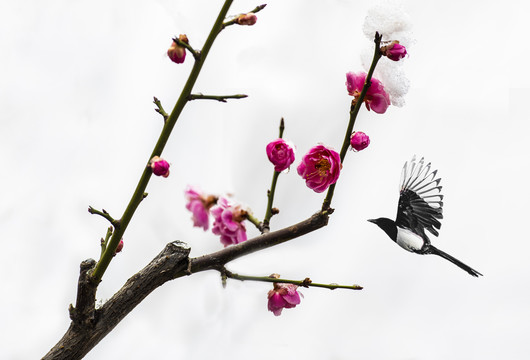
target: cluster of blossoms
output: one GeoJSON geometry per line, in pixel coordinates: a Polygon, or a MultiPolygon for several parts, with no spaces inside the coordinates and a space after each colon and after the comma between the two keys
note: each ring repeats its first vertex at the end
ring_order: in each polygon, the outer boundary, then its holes
{"type": "MultiPolygon", "coordinates": [[[[246,228],[244,222],[248,218],[252,219],[246,210],[224,197],[218,197],[205,194],[193,187],[188,187],[185,192],[187,200],[186,208],[191,212],[194,226],[208,230],[210,213],[213,218],[212,232],[220,237],[221,243],[225,246],[238,244],[247,240],[246,228]]],[[[334,150],[321,144],[311,148],[303,157],[297,168],[297,173],[305,180],[307,187],[320,194],[337,182],[342,168],[340,155],[334,150]]],[[[364,72],[347,72],[346,77],[346,85],[348,94],[354,97],[353,104],[363,100],[368,111],[372,110],[376,113],[383,115],[391,104],[391,99],[382,82],[373,76],[369,84],[365,84],[368,75],[364,72]],[[369,85],[363,99],[360,98],[365,85],[369,85]]],[[[275,316],[279,316],[284,308],[293,308],[300,304],[300,294],[297,285],[292,284],[275,282],[272,289],[268,292],[268,308],[275,316]]],[[[274,166],[274,171],[278,173],[288,170],[295,160],[295,146],[280,137],[266,145],[266,153],[269,160],[274,166]]],[[[393,61],[398,61],[407,56],[407,49],[397,41],[385,41],[387,45],[380,48],[382,55],[393,61]]],[[[186,55],[186,47],[181,44],[189,44],[186,35],[180,35],[178,39],[174,40],[168,52],[170,59],[177,63],[183,63],[186,55]]],[[[360,151],[368,147],[370,143],[370,137],[363,132],[358,131],[351,133],[350,144],[354,151],[360,151]]],[[[164,160],[154,156],[149,165],[155,175],[167,177],[169,173],[169,164],[164,160]]],[[[239,15],[233,22],[240,25],[254,25],[257,20],[256,14],[251,13],[239,15]]],[[[272,273],[271,278],[279,279],[279,275],[272,273]]]]}
{"type": "Polygon", "coordinates": [[[234,204],[224,197],[219,198],[213,195],[208,195],[204,194],[195,187],[188,186],[185,192],[185,195],[188,201],[186,207],[192,214],[192,219],[195,227],[200,227],[206,231],[209,227],[209,217],[211,213],[214,220],[212,230],[213,233],[220,236],[221,243],[226,246],[240,243],[247,240],[246,229],[243,222],[246,218],[247,212],[242,209],[240,205],[234,204]]]}
{"type": "MultiPolygon", "coordinates": [[[[298,286],[293,284],[281,283],[273,283],[273,288],[268,293],[268,310],[272,312],[275,316],[279,316],[284,308],[293,308],[301,302],[300,294],[297,290],[298,286]]],[[[279,278],[279,274],[273,274],[269,277],[279,278]]]]}

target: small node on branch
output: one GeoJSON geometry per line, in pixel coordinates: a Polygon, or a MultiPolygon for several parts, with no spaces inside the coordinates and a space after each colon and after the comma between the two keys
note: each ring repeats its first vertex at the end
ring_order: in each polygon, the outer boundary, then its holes
{"type": "Polygon", "coordinates": [[[301,282],[300,286],[308,288],[309,286],[312,282],[312,280],[308,277],[307,277],[301,282]]]}

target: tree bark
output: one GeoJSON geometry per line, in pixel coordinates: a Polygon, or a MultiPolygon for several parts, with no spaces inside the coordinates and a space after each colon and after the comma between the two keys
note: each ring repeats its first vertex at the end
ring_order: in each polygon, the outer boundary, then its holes
{"type": "Polygon", "coordinates": [[[189,258],[190,249],[185,243],[178,241],[167,244],[163,251],[138,273],[132,276],[116,294],[97,310],[95,306],[97,285],[90,276],[96,263],[92,258],[82,262],[78,285],[76,307],[70,306],[70,317],[72,321],[64,336],[42,359],[47,360],[72,360],[81,359],[107,335],[117,324],[155,289],[168,281],[194,273],[209,270],[217,270],[222,271],[225,264],[237,258],[296,238],[326,226],[332,209],[317,213],[305,220],[291,226],[255,237],[237,245],[231,246],[217,252],[195,258],[189,258]]]}
{"type": "Polygon", "coordinates": [[[189,256],[190,249],[186,244],[176,241],[166,245],[163,251],[154,258],[146,267],[129,279],[121,289],[99,309],[94,309],[95,295],[95,287],[90,281],[88,274],[95,264],[94,260],[87,260],[82,263],[78,287],[78,295],[83,294],[77,301],[76,308],[70,307],[70,314],[72,321],[69,328],[61,340],[45,355],[42,359],[67,360],[81,359],[96,345],[131,311],[156,288],[168,281],[174,279],[176,275],[187,269],[189,262],[189,256]],[[88,299],[84,295],[89,294],[88,299]],[[91,267],[87,268],[90,263],[91,267]]]}

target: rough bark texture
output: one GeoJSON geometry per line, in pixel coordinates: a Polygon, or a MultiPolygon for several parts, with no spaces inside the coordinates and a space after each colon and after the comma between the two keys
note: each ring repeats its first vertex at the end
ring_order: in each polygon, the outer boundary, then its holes
{"type": "Polygon", "coordinates": [[[172,242],[143,269],[128,280],[122,288],[100,308],[94,310],[95,292],[96,286],[90,283],[87,273],[95,265],[95,261],[91,260],[84,261],[81,266],[81,272],[79,281],[78,294],[82,296],[77,300],[76,308],[71,307],[70,312],[72,320],[71,325],[61,340],[49,352],[43,359],[63,359],[68,360],[81,359],[96,345],[131,311],[147,296],[155,289],[166,282],[175,278],[180,273],[187,269],[189,262],[188,257],[190,250],[183,242],[172,242]]]}
{"type": "Polygon", "coordinates": [[[90,273],[96,263],[92,258],[81,263],[81,270],[78,283],[78,289],[76,307],[70,306],[70,317],[72,321],[69,328],[63,337],[49,352],[43,359],[57,359],[74,360],[82,358],[95,346],[137,305],[155,289],[170,280],[180,277],[207,270],[217,270],[221,271],[225,264],[237,258],[287,241],[301,236],[326,226],[332,209],[314,214],[310,218],[289,227],[255,237],[237,245],[231,246],[214,253],[191,259],[189,258],[190,248],[184,243],[177,241],[167,244],[164,250],[159,254],[142,270],[130,278],[120,290],[99,309],[95,309],[95,304],[97,285],[90,279],[90,273]]]}

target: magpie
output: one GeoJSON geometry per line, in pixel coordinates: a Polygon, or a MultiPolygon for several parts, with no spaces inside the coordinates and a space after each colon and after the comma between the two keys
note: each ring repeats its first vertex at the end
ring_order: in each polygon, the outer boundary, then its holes
{"type": "Polygon", "coordinates": [[[410,162],[406,162],[403,168],[400,183],[400,194],[396,221],[386,218],[369,219],[369,221],[377,225],[395,242],[407,251],[422,255],[431,254],[437,255],[451,262],[475,277],[482,276],[482,274],[450,255],[433,246],[425,231],[426,230],[435,236],[439,235],[438,231],[442,225],[438,219],[442,219],[443,195],[440,194],[442,188],[439,184],[441,179],[437,177],[437,170],[431,171],[431,163],[425,164],[424,157],[417,161],[415,155],[410,162]]]}

